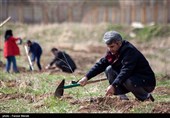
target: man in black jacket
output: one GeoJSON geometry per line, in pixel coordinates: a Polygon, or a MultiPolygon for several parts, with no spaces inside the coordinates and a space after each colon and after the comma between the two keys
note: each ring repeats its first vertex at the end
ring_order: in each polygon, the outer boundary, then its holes
{"type": "Polygon", "coordinates": [[[151,93],[154,89],[156,85],[156,82],[154,73],[151,68],[148,62],[142,53],[129,42],[125,40],[124,39],[123,41],[121,36],[118,32],[114,31],[109,31],[104,34],[103,40],[107,46],[108,50],[105,56],[100,59],[90,70],[78,83],[83,86],[86,85],[87,81],[89,80],[100,73],[105,71],[107,78],[109,81],[110,87],[109,85],[106,91],[106,96],[111,95],[119,95],[121,100],[128,100],[128,98],[125,94],[129,92],[133,92],[132,93],[138,100],[142,101],[149,100],[154,101],[154,99],[151,93]]]}
{"type": "Polygon", "coordinates": [[[46,67],[46,69],[48,69],[54,64],[60,69],[64,72],[71,73],[73,73],[77,67],[76,66],[75,62],[73,60],[70,56],[70,54],[69,56],[66,52],[58,50],[57,48],[52,48],[51,51],[55,57],[54,58],[46,67]]]}
{"type": "MultiPolygon", "coordinates": [[[[43,51],[42,48],[38,42],[30,41],[32,40],[27,40],[27,44],[29,48],[29,52],[28,50],[29,54],[31,54],[31,60],[33,64],[35,61],[36,61],[38,69],[39,69],[40,72],[42,69],[40,61],[42,54],[43,51]]],[[[31,70],[32,70],[31,66],[30,69],[31,70]]]]}

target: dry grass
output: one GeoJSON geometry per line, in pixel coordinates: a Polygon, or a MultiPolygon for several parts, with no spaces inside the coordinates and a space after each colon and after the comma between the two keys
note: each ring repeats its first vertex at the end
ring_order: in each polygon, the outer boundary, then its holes
{"type": "MultiPolygon", "coordinates": [[[[51,60],[52,56],[50,52],[51,48],[55,47],[59,48],[68,52],[73,56],[75,56],[76,52],[80,52],[78,51],[90,53],[94,52],[97,56],[96,59],[103,55],[106,49],[104,44],[102,42],[102,37],[107,28],[107,24],[104,24],[106,23],[96,25],[90,24],[79,24],[63,23],[63,24],[35,25],[29,25],[15,24],[14,28],[14,32],[15,36],[23,37],[24,42],[27,38],[28,39],[34,40],[40,43],[43,48],[42,64],[47,65],[50,60],[51,60]]],[[[146,57],[147,58],[155,73],[161,73],[166,74],[164,73],[170,74],[170,42],[170,37],[166,37],[168,38],[161,38],[163,39],[157,38],[152,40],[148,42],[138,42],[138,40],[130,40],[146,57]]],[[[20,47],[21,53],[20,61],[17,62],[20,64],[27,61],[27,59],[24,48],[22,45],[18,47],[20,47]]],[[[8,25],[2,29],[4,30],[8,28],[8,25]]],[[[5,61],[3,57],[2,59],[4,61],[5,61]]]]}

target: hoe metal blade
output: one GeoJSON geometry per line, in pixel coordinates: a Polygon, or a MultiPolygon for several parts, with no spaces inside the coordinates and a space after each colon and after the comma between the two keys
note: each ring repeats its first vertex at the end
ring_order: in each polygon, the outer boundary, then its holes
{"type": "Polygon", "coordinates": [[[61,98],[59,97],[63,96],[64,90],[65,79],[64,78],[56,89],[55,94],[54,92],[54,97],[56,97],[61,98]]]}

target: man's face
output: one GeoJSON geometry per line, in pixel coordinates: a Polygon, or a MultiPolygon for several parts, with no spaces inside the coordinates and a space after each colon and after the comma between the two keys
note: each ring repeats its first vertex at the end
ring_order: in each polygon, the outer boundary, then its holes
{"type": "Polygon", "coordinates": [[[121,45],[121,43],[119,42],[114,42],[111,44],[107,45],[108,50],[113,54],[116,54],[119,49],[121,45]]]}
{"type": "Polygon", "coordinates": [[[57,55],[58,51],[55,50],[53,51],[52,52],[53,55],[57,55]]]}
{"type": "Polygon", "coordinates": [[[31,45],[31,43],[27,43],[28,47],[32,46],[31,45]]]}

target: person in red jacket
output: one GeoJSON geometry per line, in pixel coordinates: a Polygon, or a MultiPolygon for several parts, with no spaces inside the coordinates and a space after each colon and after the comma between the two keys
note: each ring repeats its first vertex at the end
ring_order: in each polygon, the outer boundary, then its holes
{"type": "Polygon", "coordinates": [[[20,45],[22,41],[20,38],[17,38],[13,37],[13,34],[11,29],[7,30],[6,30],[4,38],[5,38],[4,45],[4,57],[5,57],[7,61],[5,70],[9,73],[11,66],[11,62],[13,65],[13,71],[16,73],[20,72],[19,71],[17,67],[16,59],[15,56],[20,55],[20,51],[18,46],[17,45],[17,41],[20,41],[20,45]]]}

